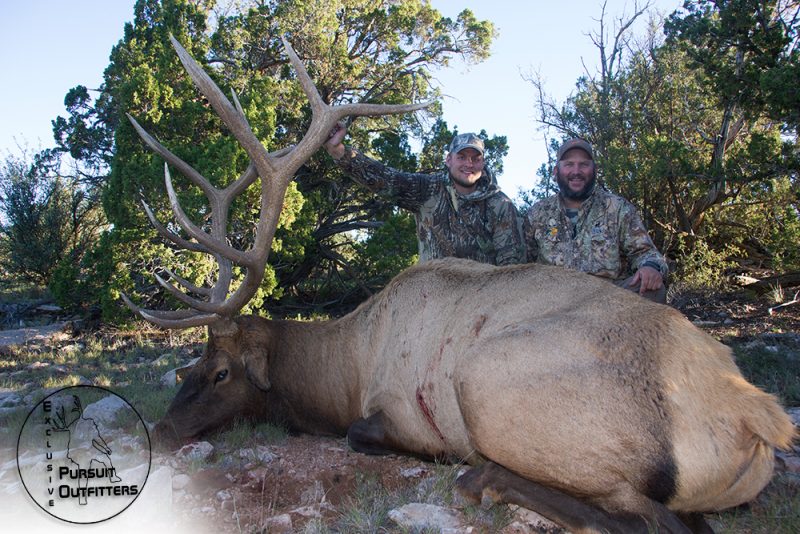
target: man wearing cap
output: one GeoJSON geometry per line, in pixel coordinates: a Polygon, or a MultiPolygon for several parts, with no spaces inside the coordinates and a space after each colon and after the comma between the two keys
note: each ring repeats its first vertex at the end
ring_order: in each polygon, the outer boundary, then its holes
{"type": "Polygon", "coordinates": [[[414,213],[416,220],[420,262],[443,257],[460,257],[497,265],[525,263],[526,255],[516,209],[511,201],[499,188],[493,176],[484,167],[484,141],[473,133],[457,134],[452,141],[445,162],[448,171],[432,174],[403,172],[386,166],[343,144],[346,128],[341,124],[335,127],[324,147],[341,168],[359,184],[388,199],[398,206],[414,213]]]}
{"type": "Polygon", "coordinates": [[[642,296],[663,303],[667,302],[664,281],[668,271],[667,263],[653,243],[636,208],[628,201],[596,185],[596,169],[591,145],[583,139],[574,138],[565,141],[558,151],[554,176],[560,192],[534,204],[524,217],[524,234],[528,252],[528,260],[545,264],[560,265],[609,279],[618,285],[638,292],[642,296]]]}

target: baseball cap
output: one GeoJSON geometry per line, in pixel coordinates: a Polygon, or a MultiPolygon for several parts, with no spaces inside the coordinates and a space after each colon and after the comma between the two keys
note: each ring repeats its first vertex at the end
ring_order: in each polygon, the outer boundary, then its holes
{"type": "Polygon", "coordinates": [[[566,152],[572,149],[578,148],[584,151],[589,155],[590,159],[593,159],[593,151],[592,147],[588,142],[583,139],[577,138],[573,138],[564,142],[558,150],[557,155],[557,161],[560,161],[566,152]]]}
{"type": "Polygon", "coordinates": [[[463,134],[459,134],[454,137],[450,145],[449,153],[457,153],[467,148],[471,148],[477,150],[482,156],[485,149],[483,140],[475,134],[471,133],[465,133],[463,134]]]}

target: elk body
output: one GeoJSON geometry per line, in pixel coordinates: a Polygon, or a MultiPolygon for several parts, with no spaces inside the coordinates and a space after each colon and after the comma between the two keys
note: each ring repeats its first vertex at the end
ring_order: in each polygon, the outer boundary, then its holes
{"type": "MultiPolygon", "coordinates": [[[[773,398],[747,382],[736,367],[729,349],[692,325],[680,313],[585,274],[539,265],[499,267],[447,258],[412,267],[353,312],[337,320],[314,322],[270,321],[254,316],[236,316],[231,301],[245,298],[238,291],[228,298],[229,279],[203,293],[172,274],[176,281],[208,299],[181,298],[197,310],[186,313],[146,311],[127,303],[144,317],[167,327],[210,324],[206,353],[189,374],[156,431],[156,437],[169,443],[194,438],[244,415],[281,422],[299,431],[345,435],[356,450],[372,453],[399,451],[422,456],[464,460],[477,466],[459,480],[460,490],[477,501],[484,496],[528,507],[574,531],[629,531],[654,527],[670,532],[708,528],[703,522],[692,523],[690,514],[727,508],[753,499],[772,476],[774,448],[790,446],[795,431],[790,419],[773,398]]],[[[217,236],[192,227],[173,202],[178,220],[195,241],[187,242],[157,225],[174,242],[203,247],[218,258],[223,279],[229,263],[255,252],[266,262],[265,251],[234,252],[217,236]]],[[[328,130],[312,125],[309,142],[319,148],[328,130]]],[[[279,162],[288,155],[257,155],[291,178],[279,162]]],[[[329,126],[338,109],[319,106],[322,123],[329,126]]],[[[177,167],[181,162],[145,134],[145,139],[177,167]]],[[[280,205],[282,190],[279,198],[262,199],[262,204],[280,205]]],[[[204,87],[212,103],[222,97],[204,87]]],[[[287,47],[296,69],[303,68],[287,47]]],[[[355,106],[347,112],[375,111],[355,106]]],[[[164,286],[181,295],[171,284],[159,279],[164,286]]],[[[316,96],[304,83],[313,105],[316,96]]],[[[266,225],[259,232],[275,232],[266,225]]]]}

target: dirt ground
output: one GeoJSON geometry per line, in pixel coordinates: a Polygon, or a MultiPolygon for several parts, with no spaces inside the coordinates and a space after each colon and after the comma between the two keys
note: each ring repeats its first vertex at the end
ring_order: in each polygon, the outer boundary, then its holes
{"type": "MultiPolygon", "coordinates": [[[[216,526],[210,530],[253,532],[282,532],[289,524],[294,531],[300,530],[308,523],[315,520],[330,524],[340,517],[342,510],[355,503],[357,487],[371,481],[388,492],[411,491],[423,480],[433,474],[437,466],[411,458],[393,455],[385,456],[370,456],[352,452],[343,438],[300,435],[290,437],[282,444],[268,446],[274,458],[266,463],[255,462],[242,464],[235,461],[226,466],[199,470],[188,475],[191,481],[184,489],[174,494],[176,509],[192,518],[202,513],[216,526]]],[[[191,464],[172,460],[177,473],[191,464]]]]}

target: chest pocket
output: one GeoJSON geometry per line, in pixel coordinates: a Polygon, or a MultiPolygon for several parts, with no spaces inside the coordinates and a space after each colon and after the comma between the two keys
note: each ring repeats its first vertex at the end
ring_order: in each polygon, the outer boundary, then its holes
{"type": "Polygon", "coordinates": [[[590,225],[587,245],[589,246],[588,254],[589,264],[587,267],[590,272],[608,274],[616,272],[619,264],[619,248],[616,237],[615,228],[603,225],[600,221],[595,221],[590,225]]]}

